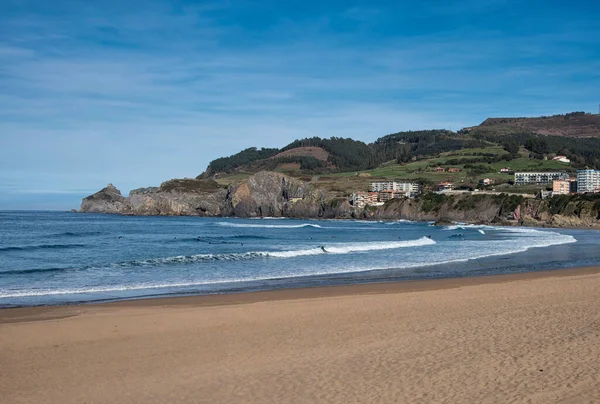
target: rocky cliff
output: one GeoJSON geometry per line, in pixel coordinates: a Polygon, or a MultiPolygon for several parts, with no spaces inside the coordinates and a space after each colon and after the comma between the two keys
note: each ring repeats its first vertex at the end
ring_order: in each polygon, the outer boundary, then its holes
{"type": "Polygon", "coordinates": [[[331,207],[325,200],[325,194],[308,183],[275,172],[259,172],[237,187],[222,187],[213,180],[199,179],[177,179],[165,182],[159,188],[144,188],[132,191],[128,197],[123,197],[120,191],[111,184],[95,194],[83,199],[80,212],[110,213],[128,215],[167,215],[200,216],[275,217],[350,217],[350,206],[347,201],[337,202],[331,207]]]}
{"type": "Polygon", "coordinates": [[[600,227],[600,196],[570,196],[566,195],[545,200],[537,199],[527,199],[520,196],[504,194],[498,195],[452,195],[426,194],[416,199],[393,199],[381,207],[374,209],[366,209],[363,213],[363,217],[381,220],[398,220],[457,222],[545,227],[600,227]]]}
{"type": "Polygon", "coordinates": [[[80,211],[132,215],[170,215],[203,216],[323,218],[349,218],[383,220],[441,221],[563,227],[600,227],[600,196],[569,196],[557,197],[546,200],[528,199],[515,195],[447,195],[428,193],[414,199],[394,199],[380,207],[370,207],[355,210],[345,198],[328,199],[323,191],[306,182],[274,172],[259,172],[237,187],[223,187],[213,180],[199,179],[177,179],[165,182],[159,187],[134,190],[126,198],[111,184],[97,193],[83,199],[80,211]]]}

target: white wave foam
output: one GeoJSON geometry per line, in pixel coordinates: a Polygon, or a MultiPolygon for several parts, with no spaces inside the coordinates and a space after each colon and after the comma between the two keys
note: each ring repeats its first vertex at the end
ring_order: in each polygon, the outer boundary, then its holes
{"type": "Polygon", "coordinates": [[[52,296],[91,293],[119,292],[141,290],[199,286],[216,284],[240,282],[250,280],[248,279],[232,279],[228,280],[205,281],[199,282],[181,282],[167,283],[126,285],[116,286],[89,287],[69,289],[49,289],[29,290],[9,292],[0,292],[0,299],[5,298],[36,297],[34,296],[52,296]]]}
{"type": "Polygon", "coordinates": [[[306,223],[297,225],[277,225],[255,224],[242,224],[238,223],[218,222],[217,224],[221,226],[227,227],[246,228],[289,228],[287,229],[298,228],[310,227],[317,228],[323,228],[319,225],[315,224],[310,224],[306,223]]]}
{"type": "Polygon", "coordinates": [[[456,230],[475,229],[496,228],[500,228],[502,227],[497,227],[486,225],[478,225],[463,223],[457,223],[454,225],[443,226],[443,230],[450,231],[456,230]]]}
{"type": "Polygon", "coordinates": [[[345,254],[349,253],[391,249],[422,246],[436,244],[434,240],[424,237],[419,239],[414,240],[387,242],[342,243],[307,249],[280,251],[260,251],[240,253],[218,254],[199,254],[187,256],[181,256],[165,257],[142,260],[132,261],[114,264],[111,266],[120,268],[127,267],[164,265],[168,264],[187,263],[206,261],[236,261],[269,257],[274,258],[290,258],[313,255],[324,254],[345,254]]]}
{"type": "Polygon", "coordinates": [[[320,247],[316,248],[300,250],[296,250],[277,252],[268,252],[262,253],[269,257],[286,258],[291,258],[300,256],[324,254],[346,254],[351,253],[402,248],[423,246],[436,244],[435,241],[426,237],[414,240],[393,242],[372,242],[360,243],[340,244],[320,247]]]}

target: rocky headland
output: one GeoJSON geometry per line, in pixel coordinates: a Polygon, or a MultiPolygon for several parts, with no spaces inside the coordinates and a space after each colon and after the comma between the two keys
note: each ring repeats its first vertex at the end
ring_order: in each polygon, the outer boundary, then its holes
{"type": "Polygon", "coordinates": [[[515,195],[449,195],[426,193],[415,199],[392,199],[382,206],[356,209],[344,198],[328,198],[325,192],[306,182],[279,173],[263,171],[256,174],[238,186],[223,186],[210,179],[176,179],[165,182],[158,187],[135,189],[126,198],[111,184],[98,192],[83,199],[80,212],[132,215],[196,216],[217,217],[285,217],[298,218],[400,220],[480,223],[487,224],[562,227],[600,227],[600,200],[578,197],[554,198],[550,200],[528,199],[515,195]]]}

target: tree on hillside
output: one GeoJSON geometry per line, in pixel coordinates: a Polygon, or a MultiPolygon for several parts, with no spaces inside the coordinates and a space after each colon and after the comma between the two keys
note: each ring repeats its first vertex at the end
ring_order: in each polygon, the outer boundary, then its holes
{"type": "Polygon", "coordinates": [[[515,155],[519,153],[520,146],[519,142],[513,139],[507,139],[507,140],[503,142],[503,146],[506,151],[511,154],[515,155]]]}

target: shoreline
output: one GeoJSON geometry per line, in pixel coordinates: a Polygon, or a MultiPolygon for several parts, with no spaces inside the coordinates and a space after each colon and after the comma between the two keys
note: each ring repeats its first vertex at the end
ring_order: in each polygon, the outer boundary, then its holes
{"type": "Polygon", "coordinates": [[[400,402],[598,402],[600,398],[600,332],[600,266],[551,271],[383,284],[339,286],[218,296],[202,296],[115,302],[106,304],[0,310],[0,361],[4,372],[0,382],[3,401],[18,404],[37,402],[67,404],[119,402],[123,404],[188,403],[292,403],[323,402],[344,404],[363,402],[395,403],[400,402]]]}
{"type": "MultiPolygon", "coordinates": [[[[401,218],[389,219],[382,219],[354,217],[325,218],[315,217],[292,217],[286,216],[274,217],[270,216],[260,217],[216,216],[186,215],[142,215],[102,212],[90,212],[78,211],[74,212],[66,211],[55,211],[62,213],[91,214],[115,216],[126,217],[150,217],[154,218],[165,217],[171,217],[180,218],[184,217],[197,218],[222,219],[237,219],[244,220],[249,219],[253,220],[272,219],[307,220],[321,220],[325,221],[330,220],[342,221],[387,222],[405,221],[413,223],[434,223],[436,220],[413,220],[401,218]]],[[[515,223],[484,223],[479,221],[467,222],[458,222],[450,221],[451,225],[459,225],[463,224],[470,225],[479,225],[495,227],[517,227],[540,229],[557,229],[580,230],[600,230],[600,223],[589,226],[567,226],[535,225],[515,223]]]]}
{"type": "Polygon", "coordinates": [[[162,297],[149,297],[102,302],[80,303],[60,305],[52,305],[0,308],[0,325],[4,324],[61,319],[88,313],[125,309],[181,307],[213,307],[282,301],[304,300],[353,296],[412,293],[417,292],[452,289],[475,286],[523,281],[548,278],[558,278],[585,275],[600,274],[600,265],[515,273],[429,279],[408,280],[307,287],[215,294],[162,297]]]}

